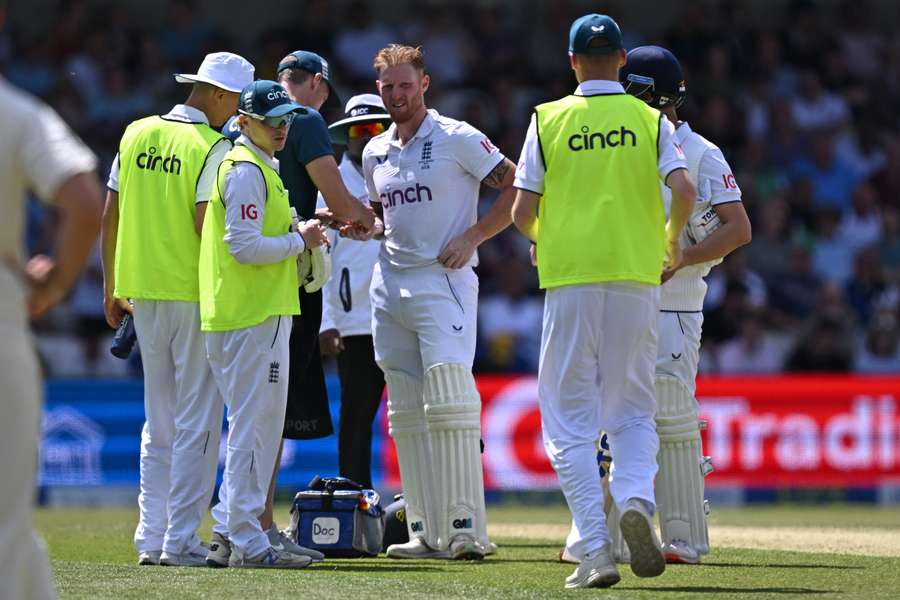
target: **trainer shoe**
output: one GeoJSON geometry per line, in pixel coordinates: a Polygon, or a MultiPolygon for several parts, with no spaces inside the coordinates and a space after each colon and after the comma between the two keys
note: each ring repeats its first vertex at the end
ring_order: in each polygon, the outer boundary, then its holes
{"type": "Polygon", "coordinates": [[[612,586],[620,581],[620,575],[611,555],[608,545],[604,545],[599,551],[586,555],[584,560],[580,562],[574,572],[565,579],[565,589],[582,588],[604,588],[612,586]]]}
{"type": "Polygon", "coordinates": [[[237,568],[269,568],[292,569],[306,568],[313,560],[308,556],[297,555],[284,550],[277,550],[272,547],[270,547],[259,554],[249,557],[238,557],[237,553],[233,553],[229,561],[229,566],[237,568]]]}
{"type": "Polygon", "coordinates": [[[138,564],[142,566],[159,565],[162,552],[160,551],[146,551],[138,553],[138,564]]]}
{"type": "Polygon", "coordinates": [[[389,546],[386,551],[386,556],[395,559],[446,559],[450,558],[450,553],[446,551],[442,551],[431,548],[423,539],[417,537],[410,541],[402,544],[393,544],[389,546]]]}
{"type": "Polygon", "coordinates": [[[450,540],[449,548],[450,558],[454,560],[483,560],[486,553],[485,548],[476,540],[471,536],[467,534],[458,534],[450,540]]]}
{"type": "Polygon", "coordinates": [[[159,564],[166,566],[175,566],[198,567],[207,566],[207,558],[209,551],[209,545],[202,543],[196,549],[186,553],[170,553],[163,551],[160,558],[159,564]]]}
{"type": "Polygon", "coordinates": [[[662,552],[667,563],[674,564],[688,564],[695,565],[700,563],[700,554],[684,540],[680,539],[674,539],[662,547],[662,552]]]}
{"type": "Polygon", "coordinates": [[[666,563],[652,521],[650,513],[642,500],[636,498],[632,498],[626,501],[620,520],[620,529],[630,552],[630,563],[633,573],[640,577],[653,577],[661,575],[664,571],[666,563]]]}
{"type": "Polygon", "coordinates": [[[582,561],[569,551],[568,547],[564,547],[558,554],[558,560],[561,562],[573,564],[580,564],[582,561]]]}
{"type": "Polygon", "coordinates": [[[224,568],[229,566],[229,562],[232,552],[230,540],[226,537],[219,533],[213,532],[206,559],[207,566],[214,568],[224,568]]]}
{"type": "Polygon", "coordinates": [[[324,554],[316,550],[301,546],[291,540],[292,539],[278,529],[277,525],[274,522],[266,532],[271,545],[277,550],[285,550],[293,554],[310,557],[313,562],[321,562],[324,558],[324,554]]]}
{"type": "Polygon", "coordinates": [[[483,545],[485,552],[485,556],[489,556],[496,555],[498,551],[498,545],[492,541],[488,541],[487,545],[483,545]]]}

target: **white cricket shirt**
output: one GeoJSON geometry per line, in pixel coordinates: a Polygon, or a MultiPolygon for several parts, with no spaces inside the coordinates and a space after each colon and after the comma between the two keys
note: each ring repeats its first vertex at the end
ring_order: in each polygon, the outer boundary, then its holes
{"type": "Polygon", "coordinates": [[[96,156],[78,138],[50,107],[16,88],[0,77],[0,145],[0,210],[4,216],[0,220],[0,325],[26,327],[25,287],[17,272],[24,264],[24,245],[25,197],[26,191],[33,191],[42,201],[51,202],[64,182],[72,176],[94,170],[97,164],[96,156]]]}
{"type": "MultiPolygon", "coordinates": [[[[397,138],[396,124],[371,140],[365,148],[363,156],[363,170],[370,201],[382,203],[385,225],[385,239],[380,253],[381,259],[396,268],[403,269],[435,264],[447,243],[476,223],[479,189],[482,181],[505,157],[484,134],[467,123],[442,116],[430,109],[414,137],[403,146],[397,138]]],[[[477,252],[467,265],[477,265],[477,252]]]]}
{"type": "MultiPolygon", "coordinates": [[[[691,217],[680,239],[683,248],[689,245],[688,237],[691,229],[704,220],[704,216],[717,205],[742,201],[741,193],[728,162],[719,148],[692,130],[687,122],[680,122],[675,132],[675,137],[685,154],[690,176],[695,183],[697,191],[697,200],[691,217]]],[[[707,287],[704,277],[709,274],[710,269],[721,261],[717,260],[684,267],[661,287],[661,309],[670,311],[697,312],[702,310],[707,287]]],[[[671,191],[663,185],[663,195],[667,216],[671,203],[671,191]]]]}
{"type": "MultiPolygon", "coordinates": [[[[323,288],[323,307],[320,331],[336,328],[342,336],[372,335],[370,298],[369,291],[374,268],[378,258],[381,242],[376,240],[360,241],[340,236],[334,229],[329,229],[328,236],[331,243],[332,275],[323,288]]],[[[341,177],[348,191],[364,205],[369,205],[368,194],[361,169],[345,154],[339,166],[341,177]]],[[[318,207],[326,207],[322,193],[318,197],[318,207]]]]}

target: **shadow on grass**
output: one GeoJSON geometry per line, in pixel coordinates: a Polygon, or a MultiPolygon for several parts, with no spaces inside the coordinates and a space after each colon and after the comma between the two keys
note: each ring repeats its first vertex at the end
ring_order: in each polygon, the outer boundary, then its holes
{"type": "Polygon", "coordinates": [[[547,543],[543,544],[523,543],[504,543],[499,546],[501,552],[505,548],[519,548],[542,549],[550,549],[558,551],[562,548],[563,544],[559,543],[547,543]]]}
{"type": "Polygon", "coordinates": [[[688,566],[715,567],[742,568],[763,568],[767,569],[772,568],[795,569],[824,569],[847,570],[866,570],[865,566],[843,565],[813,564],[753,564],[731,563],[713,563],[705,562],[698,565],[690,565],[688,566]]]}
{"type": "Polygon", "coordinates": [[[445,572],[447,569],[437,566],[402,564],[365,564],[353,563],[355,564],[329,562],[327,561],[319,565],[315,565],[301,571],[308,573],[325,572],[346,572],[350,571],[361,572],[445,572]]]}
{"type": "Polygon", "coordinates": [[[762,594],[796,594],[800,595],[805,594],[809,595],[816,594],[829,594],[838,593],[838,590],[821,590],[798,587],[760,587],[748,588],[732,587],[710,586],[683,586],[661,587],[633,587],[615,586],[614,591],[625,590],[647,592],[651,591],[656,592],[668,592],[683,593],[687,592],[716,594],[733,593],[762,594]]]}

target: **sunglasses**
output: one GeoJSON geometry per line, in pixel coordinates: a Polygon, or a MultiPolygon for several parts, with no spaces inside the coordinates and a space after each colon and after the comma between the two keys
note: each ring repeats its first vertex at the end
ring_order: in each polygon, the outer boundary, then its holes
{"type": "Polygon", "coordinates": [[[348,137],[352,139],[358,139],[364,137],[373,137],[384,132],[386,128],[384,124],[380,122],[369,122],[371,123],[354,124],[349,126],[348,133],[348,137]]]}
{"type": "Polygon", "coordinates": [[[261,122],[266,126],[273,129],[279,129],[283,127],[289,127],[295,117],[295,113],[288,113],[284,115],[276,117],[261,117],[254,115],[246,115],[261,122]]]}

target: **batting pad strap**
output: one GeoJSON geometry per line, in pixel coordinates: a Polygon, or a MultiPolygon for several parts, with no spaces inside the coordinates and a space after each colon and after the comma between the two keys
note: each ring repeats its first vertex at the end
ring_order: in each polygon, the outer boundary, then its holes
{"type": "Polygon", "coordinates": [[[469,430],[480,431],[480,417],[481,405],[477,402],[464,403],[448,405],[426,405],[425,413],[430,431],[449,430],[469,430]]]}

